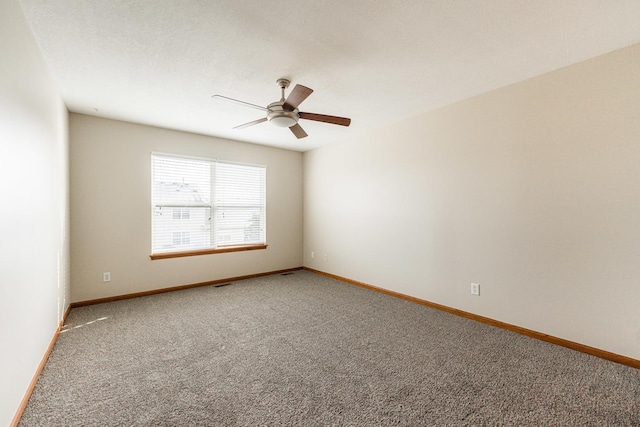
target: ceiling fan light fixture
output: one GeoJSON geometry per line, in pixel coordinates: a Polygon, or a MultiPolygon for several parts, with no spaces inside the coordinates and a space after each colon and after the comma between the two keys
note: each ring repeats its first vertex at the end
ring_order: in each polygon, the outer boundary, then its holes
{"type": "Polygon", "coordinates": [[[270,123],[274,124],[275,126],[282,127],[290,127],[296,124],[297,120],[294,118],[287,115],[280,115],[273,117],[269,118],[270,123]]]}
{"type": "Polygon", "coordinates": [[[267,117],[270,123],[276,126],[281,127],[290,127],[294,125],[298,122],[299,117],[297,113],[297,110],[291,111],[286,110],[282,108],[283,101],[273,103],[268,106],[268,110],[267,117]]]}

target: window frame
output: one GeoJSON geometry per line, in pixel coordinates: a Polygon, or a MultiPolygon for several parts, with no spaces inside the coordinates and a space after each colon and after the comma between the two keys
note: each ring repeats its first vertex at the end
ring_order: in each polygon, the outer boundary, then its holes
{"type": "Polygon", "coordinates": [[[150,259],[153,260],[202,255],[267,249],[266,234],[266,178],[267,166],[255,164],[229,161],[212,158],[185,155],[162,152],[151,152],[151,163],[151,250],[150,259]],[[225,204],[219,204],[216,199],[215,174],[217,163],[264,168],[264,203],[260,205],[264,210],[264,241],[260,243],[224,245],[218,243],[219,237],[215,235],[217,230],[216,217],[219,208],[224,208],[225,204]],[[202,161],[210,163],[209,177],[211,182],[209,203],[157,203],[154,199],[154,161],[156,157],[202,161]],[[216,242],[217,246],[161,252],[154,252],[154,235],[155,212],[158,207],[162,208],[177,209],[206,208],[210,209],[211,233],[210,240],[216,242]]]}

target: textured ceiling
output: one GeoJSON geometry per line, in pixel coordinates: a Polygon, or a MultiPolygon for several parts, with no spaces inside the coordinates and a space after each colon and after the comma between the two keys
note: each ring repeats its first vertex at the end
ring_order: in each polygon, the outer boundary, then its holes
{"type": "Polygon", "coordinates": [[[69,110],[75,112],[304,151],[365,131],[636,43],[640,42],[640,0],[495,0],[491,1],[451,0],[314,0],[302,1],[227,0],[219,1],[173,0],[19,0],[69,110]],[[353,123],[349,128],[302,120],[309,137],[297,141],[288,130],[265,123],[239,131],[230,128],[264,116],[261,111],[210,98],[216,93],[265,106],[281,97],[275,80],[284,77],[316,90],[299,108],[303,111],[350,117],[353,123]]]}

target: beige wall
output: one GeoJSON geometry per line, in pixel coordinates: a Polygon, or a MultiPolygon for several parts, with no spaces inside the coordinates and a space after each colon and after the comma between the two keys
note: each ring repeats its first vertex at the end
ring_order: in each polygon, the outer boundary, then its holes
{"type": "Polygon", "coordinates": [[[0,4],[0,197],[2,201],[0,214],[0,426],[9,425],[49,345],[69,303],[68,145],[67,126],[68,113],[50,76],[39,49],[27,24],[17,0],[2,0],[0,4]]]}
{"type": "Polygon", "coordinates": [[[631,357],[640,359],[640,80],[640,44],[452,105],[343,142],[308,152],[304,156],[304,265],[363,282],[631,357]],[[481,283],[481,297],[470,296],[470,282],[481,283]]]}
{"type": "Polygon", "coordinates": [[[75,114],[70,115],[70,134],[72,290],[72,301],[76,302],[112,296],[302,266],[302,153],[285,150],[75,114]],[[261,250],[150,261],[151,232],[150,157],[153,151],[205,157],[241,162],[267,165],[267,250],[261,250]],[[105,284],[102,280],[105,271],[111,272],[112,281],[105,284]]]}

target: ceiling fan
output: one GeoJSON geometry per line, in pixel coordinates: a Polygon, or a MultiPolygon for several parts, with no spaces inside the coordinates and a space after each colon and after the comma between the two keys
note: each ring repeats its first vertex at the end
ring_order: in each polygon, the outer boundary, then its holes
{"type": "Polygon", "coordinates": [[[297,84],[285,100],[285,90],[290,86],[290,81],[286,79],[278,79],[277,83],[281,90],[281,99],[264,107],[235,99],[220,95],[213,95],[212,97],[231,101],[249,107],[261,110],[267,113],[265,117],[234,127],[234,129],[243,129],[267,121],[279,127],[288,127],[295,136],[299,139],[309,136],[298,123],[299,119],[303,119],[345,126],[349,126],[352,120],[348,118],[312,113],[300,112],[297,107],[314,91],[310,88],[297,84]]]}

